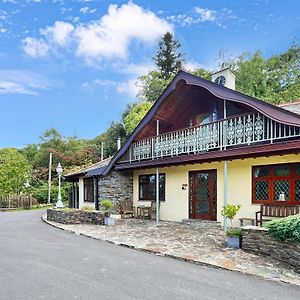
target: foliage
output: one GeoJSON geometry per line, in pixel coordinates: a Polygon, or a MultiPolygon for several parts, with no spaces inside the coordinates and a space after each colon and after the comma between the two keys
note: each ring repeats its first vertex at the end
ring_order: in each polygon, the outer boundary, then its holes
{"type": "Polygon", "coordinates": [[[112,210],[114,206],[112,202],[113,201],[111,201],[107,199],[108,200],[105,200],[101,201],[101,205],[104,209],[105,215],[109,217],[112,210]]]}
{"type": "Polygon", "coordinates": [[[89,212],[93,212],[95,209],[93,207],[87,206],[85,206],[81,208],[81,210],[89,212]]]}
{"type": "Polygon", "coordinates": [[[18,194],[25,189],[25,185],[28,181],[30,177],[31,166],[30,165],[25,157],[15,149],[8,148],[0,150],[0,195],[11,194],[18,194]]]}
{"type": "Polygon", "coordinates": [[[300,79],[299,75],[300,65],[300,47],[293,43],[292,46],[284,52],[277,55],[274,55],[267,59],[265,59],[260,51],[253,54],[245,53],[233,60],[226,61],[224,65],[232,67],[235,71],[236,75],[236,90],[251,96],[262,99],[268,102],[275,104],[283,102],[288,102],[298,98],[300,94],[300,79]]]}
{"type": "Polygon", "coordinates": [[[240,237],[241,235],[241,230],[237,228],[231,228],[226,231],[226,235],[230,237],[240,237]]]}
{"type": "MultiPolygon", "coordinates": [[[[40,203],[47,203],[48,199],[48,183],[46,182],[41,181],[40,183],[27,189],[27,193],[28,193],[32,194],[34,198],[36,198],[39,202],[40,203]]],[[[68,199],[68,195],[70,187],[69,183],[63,182],[61,186],[61,191],[62,201],[67,201],[68,199]]],[[[52,184],[51,187],[51,202],[54,203],[57,201],[58,193],[58,188],[57,184],[52,184]]]]}
{"type": "Polygon", "coordinates": [[[125,131],[127,136],[129,136],[137,126],[144,117],[149,110],[152,106],[153,105],[149,102],[140,102],[132,108],[125,118],[124,121],[124,125],[125,131]]]}
{"type": "Polygon", "coordinates": [[[224,206],[221,212],[221,215],[225,217],[230,220],[231,226],[231,228],[233,228],[233,224],[232,222],[235,216],[239,210],[241,206],[241,205],[226,204],[228,205],[224,206]]]}
{"type": "Polygon", "coordinates": [[[174,40],[172,33],[167,32],[161,39],[159,42],[158,49],[156,55],[154,59],[163,79],[167,80],[174,76],[181,68],[182,64],[181,57],[182,59],[182,53],[177,51],[181,46],[178,41],[174,40]]]}
{"type": "Polygon", "coordinates": [[[211,80],[212,72],[204,69],[202,68],[197,68],[197,69],[190,71],[189,72],[194,75],[202,78],[207,80],[211,80]]]}
{"type": "Polygon", "coordinates": [[[268,230],[268,233],[275,239],[283,241],[288,240],[297,241],[295,242],[300,242],[300,214],[296,215],[295,215],[280,219],[271,221],[266,223],[265,226],[268,230]]]}
{"type": "Polygon", "coordinates": [[[137,86],[138,84],[139,90],[137,96],[140,101],[147,101],[152,103],[154,102],[160,97],[164,90],[166,88],[173,78],[174,77],[171,77],[167,79],[163,78],[160,72],[156,71],[151,71],[146,75],[145,75],[138,77],[137,86]]]}
{"type": "Polygon", "coordinates": [[[103,141],[104,147],[104,157],[106,157],[113,156],[117,151],[117,142],[118,138],[121,138],[121,143],[123,144],[124,143],[126,139],[126,135],[125,130],[123,126],[123,124],[116,122],[112,122],[109,128],[102,134],[96,137],[92,142],[95,146],[98,157],[101,157],[101,145],[103,141]]]}

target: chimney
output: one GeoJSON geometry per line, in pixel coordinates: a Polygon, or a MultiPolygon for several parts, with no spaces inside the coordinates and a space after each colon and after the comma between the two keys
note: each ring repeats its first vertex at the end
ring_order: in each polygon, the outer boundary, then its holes
{"type": "Polygon", "coordinates": [[[230,89],[235,90],[235,80],[236,76],[231,70],[228,66],[227,68],[222,69],[212,74],[212,80],[213,82],[222,86],[224,86],[230,89]]]}
{"type": "Polygon", "coordinates": [[[119,151],[121,147],[121,138],[119,137],[117,141],[117,150],[119,151]]]}

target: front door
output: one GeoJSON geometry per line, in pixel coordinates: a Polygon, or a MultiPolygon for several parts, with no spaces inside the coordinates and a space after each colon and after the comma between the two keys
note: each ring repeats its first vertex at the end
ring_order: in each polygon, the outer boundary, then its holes
{"type": "Polygon", "coordinates": [[[206,171],[194,171],[189,173],[189,218],[194,219],[200,219],[216,221],[217,205],[217,170],[208,170],[206,171]]]}

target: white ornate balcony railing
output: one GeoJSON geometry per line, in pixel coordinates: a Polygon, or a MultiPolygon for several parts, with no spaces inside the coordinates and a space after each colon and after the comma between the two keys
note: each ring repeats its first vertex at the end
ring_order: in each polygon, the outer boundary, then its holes
{"type": "Polygon", "coordinates": [[[249,145],[254,143],[267,142],[271,143],[276,140],[286,139],[293,137],[300,136],[300,127],[281,124],[270,119],[259,113],[243,115],[234,117],[199,126],[184,129],[133,142],[125,155],[120,162],[128,162],[158,158],[169,156],[175,156],[183,154],[199,153],[206,152],[210,150],[222,150],[232,146],[249,145]]]}

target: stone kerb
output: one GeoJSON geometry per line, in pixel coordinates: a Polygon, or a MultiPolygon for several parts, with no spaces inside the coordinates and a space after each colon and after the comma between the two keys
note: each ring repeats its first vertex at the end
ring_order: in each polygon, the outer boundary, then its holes
{"type": "Polygon", "coordinates": [[[267,229],[259,227],[253,226],[246,226],[241,228],[242,232],[242,249],[246,252],[254,253],[254,254],[272,257],[280,262],[293,268],[296,272],[300,273],[300,243],[296,242],[288,241],[279,241],[274,239],[268,235],[267,229]]]}
{"type": "Polygon", "coordinates": [[[56,222],[64,224],[85,224],[104,225],[104,213],[99,211],[88,211],[76,209],[61,209],[49,208],[51,209],[47,209],[47,220],[56,222]]]}

